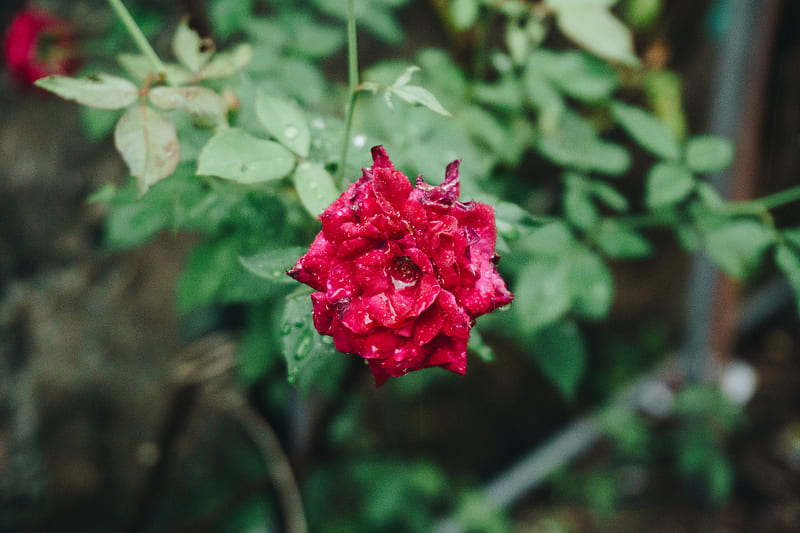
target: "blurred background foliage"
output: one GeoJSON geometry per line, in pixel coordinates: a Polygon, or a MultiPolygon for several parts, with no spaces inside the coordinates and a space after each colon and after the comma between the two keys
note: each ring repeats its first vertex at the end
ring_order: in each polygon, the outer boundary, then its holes
{"type": "MultiPolygon", "coordinates": [[[[210,89],[226,102],[224,117],[185,108],[158,111],[176,128],[181,153],[167,176],[133,179],[112,147],[113,129],[125,111],[73,106],[4,83],[1,103],[10,113],[3,130],[0,337],[4,379],[0,425],[0,528],[5,530],[276,531],[292,529],[292,482],[277,473],[288,466],[295,473],[310,531],[790,531],[800,526],[798,491],[797,317],[790,293],[800,290],[800,245],[792,203],[797,172],[798,80],[791,66],[800,48],[791,26],[799,11],[791,2],[775,2],[743,37],[753,68],[724,80],[724,47],[736,34],[741,1],[665,2],[658,0],[429,0],[355,0],[362,82],[355,105],[346,166],[341,169],[347,90],[347,3],[339,0],[186,0],[172,3],[127,2],[136,22],[183,86],[210,89]],[[283,274],[320,229],[315,217],[335,190],[357,178],[375,144],[384,144],[399,170],[439,184],[447,162],[462,159],[462,197],[493,204],[497,218],[501,270],[517,297],[512,307],[479,319],[470,342],[470,370],[464,378],[434,370],[407,375],[375,391],[364,366],[337,351],[313,330],[308,293],[283,274]],[[203,76],[193,51],[172,41],[181,17],[233,67],[222,76],[203,76]],[[274,164],[255,178],[238,164],[254,138],[254,153],[267,146],[290,161],[282,173],[274,164]],[[725,274],[715,285],[692,287],[693,254],[702,250],[725,274]],[[547,438],[578,420],[577,432],[547,455],[547,438]],[[543,477],[513,467],[529,456],[546,466],[543,477]],[[428,90],[432,101],[409,97],[408,84],[428,90]],[[713,317],[691,322],[696,306],[713,308],[713,317]],[[721,107],[741,129],[718,127],[721,107]],[[285,123],[308,134],[305,145],[287,133],[285,123]],[[235,58],[242,42],[253,51],[248,63],[235,58]],[[692,334],[707,340],[703,353],[693,353],[692,334]],[[719,89],[728,81],[741,90],[732,96],[719,89]],[[230,141],[228,125],[247,135],[230,141]]],[[[44,2],[39,3],[73,23],[81,34],[82,74],[108,73],[144,86],[147,73],[124,26],[103,1],[44,2]]]]}

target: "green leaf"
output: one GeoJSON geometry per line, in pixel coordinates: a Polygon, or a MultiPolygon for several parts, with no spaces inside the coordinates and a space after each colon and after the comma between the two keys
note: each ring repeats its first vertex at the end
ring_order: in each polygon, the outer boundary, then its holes
{"type": "Polygon", "coordinates": [[[246,22],[252,17],[252,11],[254,0],[239,0],[235,1],[225,0],[213,0],[209,6],[209,13],[211,21],[211,25],[215,32],[220,38],[224,39],[230,36],[236,31],[243,27],[246,22]]]}
{"type": "Polygon", "coordinates": [[[504,123],[499,120],[490,112],[480,106],[471,106],[460,114],[458,118],[464,125],[469,133],[478,140],[486,144],[491,151],[506,161],[512,161],[516,159],[521,147],[514,142],[512,133],[504,123]]]}
{"type": "Polygon", "coordinates": [[[230,76],[250,64],[253,57],[253,49],[251,44],[243,43],[238,45],[231,50],[222,52],[215,54],[199,73],[199,77],[202,79],[220,78],[230,76]]]}
{"type": "Polygon", "coordinates": [[[653,25],[656,21],[662,9],[662,0],[628,0],[625,5],[625,17],[629,24],[638,29],[645,29],[653,25]]]}
{"type": "Polygon", "coordinates": [[[731,220],[709,231],[706,236],[706,248],[708,253],[721,269],[732,276],[742,279],[746,278],[755,271],[760,264],[763,255],[767,249],[773,242],[774,234],[760,222],[753,219],[741,218],[731,220]]]}
{"type": "Polygon", "coordinates": [[[563,10],[583,8],[609,8],[616,4],[619,0],[546,0],[545,4],[553,10],[563,10]]]}
{"type": "Polygon", "coordinates": [[[674,135],[664,123],[651,114],[640,108],[619,102],[614,102],[611,106],[611,112],[615,119],[638,144],[655,155],[670,160],[677,160],[680,155],[679,145],[674,135]]]}
{"type": "Polygon", "coordinates": [[[569,266],[566,261],[544,260],[533,260],[521,273],[516,283],[516,294],[513,308],[517,311],[521,321],[519,325],[522,330],[529,333],[533,332],[545,325],[556,321],[568,311],[571,301],[571,294],[568,280],[569,266]]]}
{"type": "Polygon", "coordinates": [[[254,255],[245,257],[239,257],[239,261],[243,267],[257,276],[273,282],[291,284],[297,282],[286,274],[286,271],[294,265],[299,257],[307,251],[307,248],[301,247],[289,247],[285,248],[270,249],[254,255]]]}
{"type": "Polygon", "coordinates": [[[411,65],[404,70],[396,79],[391,85],[393,87],[401,87],[405,86],[409,84],[412,78],[414,73],[420,71],[420,67],[415,65],[411,65]]]}
{"type": "Polygon", "coordinates": [[[327,58],[334,54],[346,41],[344,26],[323,24],[308,14],[300,10],[296,10],[288,16],[284,16],[283,25],[289,30],[286,48],[300,55],[312,58],[327,58]]]}
{"type": "Polygon", "coordinates": [[[492,362],[495,358],[494,352],[490,346],[485,343],[481,334],[476,328],[472,328],[468,342],[468,351],[476,355],[485,362],[492,362]]]}
{"type": "Polygon", "coordinates": [[[257,95],[256,106],[256,113],[261,123],[272,136],[276,138],[279,142],[293,151],[301,157],[308,157],[310,142],[310,132],[306,118],[300,109],[290,101],[275,97],[262,91],[257,95]]]}
{"type": "Polygon", "coordinates": [[[148,95],[152,103],[158,107],[169,110],[180,108],[185,110],[199,121],[201,126],[215,126],[227,124],[227,106],[224,99],[220,95],[208,88],[194,86],[192,87],[156,87],[150,90],[148,95]]]}
{"type": "Polygon", "coordinates": [[[568,174],[566,178],[566,190],[562,198],[563,202],[564,213],[569,221],[576,226],[582,229],[589,229],[595,226],[599,220],[599,214],[590,194],[589,189],[584,185],[584,180],[574,175],[568,174]]]}
{"type": "Polygon", "coordinates": [[[561,94],[547,76],[546,67],[540,53],[530,55],[526,64],[523,81],[527,96],[531,103],[539,112],[539,123],[541,128],[546,131],[554,131],[558,126],[558,121],[564,108],[564,102],[561,94]]]}
{"type": "Polygon", "coordinates": [[[686,118],[684,110],[682,83],[681,77],[675,72],[667,70],[658,70],[645,73],[644,86],[648,99],[649,106],[657,117],[664,122],[677,138],[682,140],[685,136],[686,126],[686,118]]]}
{"type": "Polygon", "coordinates": [[[618,212],[623,212],[628,210],[629,206],[628,200],[613,187],[605,182],[594,180],[589,182],[589,186],[593,195],[611,209],[618,212]]]}
{"type": "Polygon", "coordinates": [[[574,321],[561,321],[542,329],[538,330],[532,338],[531,346],[532,354],[540,370],[566,399],[573,399],[578,385],[586,369],[586,347],[580,330],[574,321]]]}
{"type": "Polygon", "coordinates": [[[652,209],[658,208],[674,204],[681,201],[689,195],[695,186],[694,175],[681,165],[674,163],[657,163],[652,167],[647,176],[646,195],[646,204],[652,209]]]}
{"type": "Polygon", "coordinates": [[[389,88],[392,94],[396,95],[408,103],[423,106],[435,112],[448,117],[451,115],[441,104],[432,93],[422,87],[414,85],[406,85],[398,87],[393,86],[389,88]]]}
{"type": "Polygon", "coordinates": [[[599,255],[582,246],[575,248],[569,257],[569,269],[567,281],[569,293],[572,295],[573,301],[572,309],[577,313],[590,319],[602,319],[607,315],[613,302],[614,290],[614,282],[611,274],[599,255]]]}
{"type": "Polygon", "coordinates": [[[556,21],[559,28],[565,35],[588,50],[608,60],[616,61],[633,66],[638,66],[639,62],[633,48],[632,35],[626,26],[609,12],[606,7],[589,5],[590,2],[577,3],[567,2],[554,2],[560,6],[552,6],[556,11],[556,21]]]}
{"type": "Polygon", "coordinates": [[[781,234],[782,238],[788,241],[792,245],[800,249],[800,227],[794,227],[790,228],[782,229],[781,234]]]}
{"type": "Polygon", "coordinates": [[[473,26],[477,20],[480,10],[480,5],[478,0],[453,0],[450,4],[450,16],[453,24],[457,29],[464,30],[473,26]]]}
{"type": "Polygon", "coordinates": [[[732,143],[728,140],[721,137],[710,135],[692,137],[687,143],[686,148],[686,164],[693,171],[699,173],[709,173],[721,171],[728,167],[732,163],[734,152],[732,143]]]}
{"type": "Polygon", "coordinates": [[[524,246],[525,250],[536,256],[545,255],[559,255],[564,253],[575,244],[575,238],[567,225],[561,222],[553,222],[544,225],[534,231],[520,243],[524,246]]]}
{"type": "Polygon", "coordinates": [[[118,250],[132,248],[144,244],[161,231],[169,226],[170,216],[164,204],[147,202],[146,197],[118,206],[114,206],[110,209],[105,222],[105,243],[111,250],[118,250]]]}
{"type": "Polygon", "coordinates": [[[615,144],[600,139],[590,123],[578,114],[566,109],[559,116],[557,128],[552,131],[544,131],[538,137],[536,146],[541,155],[559,165],[587,171],[594,170],[601,173],[611,175],[618,175],[626,172],[630,164],[630,157],[627,150],[615,144]]]}
{"type": "Polygon", "coordinates": [[[327,371],[334,358],[340,359],[344,357],[335,350],[331,337],[318,334],[313,325],[311,300],[306,290],[300,290],[287,297],[280,326],[281,342],[288,369],[288,378],[290,383],[295,384],[304,389],[311,385],[316,378],[327,371]]]}
{"type": "Polygon", "coordinates": [[[258,138],[238,128],[233,128],[220,131],[211,138],[199,154],[197,174],[215,176],[245,184],[259,183],[283,178],[291,172],[295,164],[295,159],[292,153],[281,145],[275,142],[258,138]]]}
{"type": "Polygon", "coordinates": [[[109,110],[125,108],[135,102],[139,95],[138,88],[129,80],[103,73],[98,73],[85,78],[73,78],[61,76],[50,76],[37,80],[34,85],[54,93],[61,97],[90,107],[109,110]]]}
{"type": "Polygon", "coordinates": [[[533,53],[529,61],[537,61],[541,63],[541,68],[549,80],[556,84],[561,91],[570,96],[579,100],[592,103],[607,99],[619,85],[619,80],[615,71],[606,63],[586,53],[574,50],[557,52],[541,49],[533,53]]]}
{"type": "Polygon", "coordinates": [[[613,258],[636,258],[648,256],[652,253],[652,245],[641,234],[630,228],[620,225],[612,223],[606,223],[601,226],[602,230],[594,237],[594,241],[597,245],[604,253],[613,258]]]}
{"type": "Polygon", "coordinates": [[[775,260],[777,265],[786,277],[793,292],[796,307],[800,313],[800,257],[795,249],[785,244],[779,244],[775,250],[775,260]]]}
{"type": "MultiPolygon", "coordinates": [[[[131,75],[143,82],[150,74],[156,74],[150,60],[143,55],[124,53],[118,55],[118,61],[131,75]]],[[[163,62],[165,78],[173,85],[181,85],[189,83],[192,81],[193,74],[183,67],[175,63],[163,62]]]]}
{"type": "Polygon", "coordinates": [[[335,184],[333,179],[323,166],[317,163],[303,162],[297,168],[294,174],[295,187],[303,205],[312,216],[318,216],[341,195],[335,184]]]}
{"type": "Polygon", "coordinates": [[[175,125],[155,110],[144,105],[138,105],[129,109],[120,119],[115,128],[114,137],[115,146],[122,156],[129,168],[130,174],[138,178],[140,194],[144,194],[151,185],[168,176],[175,170],[180,158],[179,147],[175,125]]]}
{"type": "Polygon", "coordinates": [[[237,256],[237,243],[235,239],[227,239],[220,241],[211,241],[202,243],[194,249],[187,260],[177,284],[176,292],[178,312],[183,313],[212,304],[217,298],[232,270],[239,267],[235,263],[237,256]]]}
{"type": "Polygon", "coordinates": [[[214,52],[213,46],[210,46],[201,39],[198,33],[189,27],[185,17],[179,24],[173,37],[172,44],[172,50],[176,57],[182,65],[192,72],[198,72],[203,67],[214,52]]]}

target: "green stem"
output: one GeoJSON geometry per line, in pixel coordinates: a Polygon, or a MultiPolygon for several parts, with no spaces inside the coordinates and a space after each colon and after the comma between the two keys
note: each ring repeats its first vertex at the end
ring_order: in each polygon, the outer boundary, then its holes
{"type": "Polygon", "coordinates": [[[357,41],[356,20],[353,0],[348,0],[347,38],[348,42],[348,77],[350,96],[345,112],[345,129],[340,158],[340,163],[337,172],[337,182],[341,185],[345,170],[349,147],[354,110],[359,90],[359,74],[357,41]]]}
{"type": "Polygon", "coordinates": [[[732,202],[728,208],[728,212],[735,214],[762,214],[770,210],[795,201],[800,200],[800,186],[796,186],[791,188],[769,195],[759,199],[739,202],[732,202]]]}
{"type": "Polygon", "coordinates": [[[165,73],[165,67],[156,53],[127,9],[123,4],[121,0],[108,0],[109,4],[123,23],[129,33],[144,56],[148,58],[152,66],[157,73],[165,73]]]}

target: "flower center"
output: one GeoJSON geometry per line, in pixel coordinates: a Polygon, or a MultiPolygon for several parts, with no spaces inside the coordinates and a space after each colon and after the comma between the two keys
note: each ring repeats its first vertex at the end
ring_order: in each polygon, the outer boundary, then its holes
{"type": "Polygon", "coordinates": [[[415,286],[421,275],[421,269],[407,256],[400,256],[395,259],[393,264],[389,269],[389,276],[395,289],[400,290],[415,286]]]}

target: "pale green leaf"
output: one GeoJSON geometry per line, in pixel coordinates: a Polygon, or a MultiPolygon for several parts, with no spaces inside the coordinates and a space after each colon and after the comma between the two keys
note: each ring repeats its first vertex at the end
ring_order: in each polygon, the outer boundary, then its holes
{"type": "Polygon", "coordinates": [[[173,52],[180,63],[192,72],[197,72],[203,67],[214,52],[213,47],[201,39],[198,33],[189,27],[185,17],[179,24],[173,37],[172,44],[172,48],[173,52]]]}
{"type": "Polygon", "coordinates": [[[175,170],[180,158],[180,152],[175,125],[157,111],[144,105],[139,105],[131,108],[121,117],[115,129],[114,136],[115,145],[130,169],[130,174],[137,177],[140,194],[144,194],[151,185],[168,176],[175,170]]]}
{"type": "Polygon", "coordinates": [[[421,105],[435,112],[445,116],[452,116],[441,104],[432,93],[421,87],[413,85],[405,85],[400,87],[391,87],[391,92],[410,104],[416,104],[421,105]]]}
{"type": "Polygon", "coordinates": [[[647,176],[646,193],[646,203],[652,209],[658,208],[674,204],[686,198],[691,192],[695,185],[694,175],[681,165],[674,163],[658,163],[652,167],[647,176]]]}
{"type": "Polygon", "coordinates": [[[199,77],[203,79],[218,78],[230,76],[247,66],[252,61],[253,55],[253,49],[251,44],[243,43],[238,45],[231,50],[222,52],[215,54],[199,73],[199,77]]]}
{"type": "Polygon", "coordinates": [[[640,64],[633,48],[632,36],[628,28],[608,11],[606,7],[600,6],[596,7],[585,3],[577,5],[566,5],[558,7],[556,13],[556,21],[560,30],[571,39],[588,50],[606,59],[623,63],[634,66],[640,64]]]}
{"type": "Polygon", "coordinates": [[[273,96],[261,90],[257,97],[256,104],[256,113],[261,123],[271,135],[284,145],[302,157],[308,157],[310,143],[310,132],[306,118],[300,109],[293,103],[287,100],[273,96]]]}
{"type": "Polygon", "coordinates": [[[722,171],[730,165],[733,159],[734,151],[732,143],[728,140],[721,137],[709,135],[690,138],[686,146],[686,164],[693,171],[699,173],[708,173],[722,171]]]}
{"type": "MultiPolygon", "coordinates": [[[[117,58],[120,64],[133,76],[142,81],[146,80],[149,75],[153,75],[157,74],[154,69],[151,61],[143,55],[139,54],[134,54],[122,53],[117,58]]],[[[176,86],[187,84],[192,80],[193,74],[185,68],[177,63],[163,62],[164,69],[164,73],[169,83],[176,86]]]]}
{"type": "Polygon", "coordinates": [[[398,77],[391,85],[393,88],[405,86],[409,84],[414,73],[420,71],[420,67],[415,65],[411,65],[402,72],[398,77]]]}
{"type": "Polygon", "coordinates": [[[297,168],[294,175],[295,186],[301,202],[310,214],[317,216],[339,197],[340,193],[331,176],[320,163],[302,162],[297,168]]]}
{"type": "Polygon", "coordinates": [[[718,227],[711,229],[706,236],[706,248],[708,253],[718,266],[727,273],[737,278],[744,279],[753,273],[759,266],[763,255],[773,242],[774,236],[772,232],[757,220],[745,218],[731,220],[718,227]]]}
{"type": "Polygon", "coordinates": [[[99,73],[85,78],[73,78],[61,76],[50,76],[37,80],[34,84],[63,98],[94,108],[110,110],[124,108],[134,103],[139,95],[139,90],[133,83],[126,79],[103,73],[99,73]]]}
{"type": "Polygon", "coordinates": [[[680,156],[680,149],[674,133],[661,121],[650,113],[638,107],[615,101],[611,106],[611,112],[615,119],[630,136],[640,145],[655,155],[670,160],[677,160],[680,156]]]}
{"type": "Polygon", "coordinates": [[[227,105],[222,97],[210,89],[198,86],[184,87],[162,87],[151,88],[148,95],[153,104],[163,109],[183,109],[201,121],[201,125],[215,126],[227,123],[227,105]]]}
{"type": "Polygon", "coordinates": [[[295,158],[291,152],[278,143],[253,136],[237,127],[220,131],[213,136],[199,154],[197,174],[215,176],[246,184],[258,183],[283,178],[291,172],[295,165],[295,158]]]}

